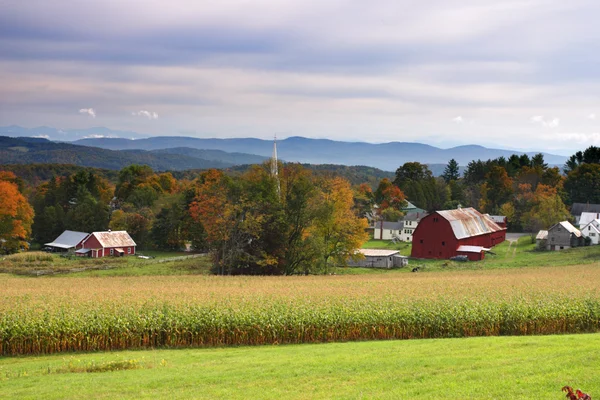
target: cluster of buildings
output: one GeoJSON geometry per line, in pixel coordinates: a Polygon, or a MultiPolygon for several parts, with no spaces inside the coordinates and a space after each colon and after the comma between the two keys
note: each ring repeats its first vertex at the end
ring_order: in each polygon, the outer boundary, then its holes
{"type": "Polygon", "coordinates": [[[571,209],[571,213],[575,221],[575,226],[567,221],[562,221],[555,224],[547,230],[540,230],[536,236],[536,240],[538,248],[547,250],[556,251],[587,245],[596,245],[600,243],[600,205],[596,204],[574,203],[571,209]]]}
{"type": "MultiPolygon", "coordinates": [[[[430,259],[448,259],[458,256],[462,256],[466,259],[474,261],[484,259],[486,252],[490,252],[492,247],[504,241],[506,237],[507,219],[503,216],[491,216],[487,214],[483,214],[473,208],[460,208],[452,210],[443,210],[429,213],[409,203],[409,207],[403,211],[407,214],[400,220],[395,222],[385,221],[376,221],[372,224],[374,240],[388,240],[412,242],[411,257],[430,259]]],[[[397,251],[365,249],[361,251],[366,258],[358,265],[366,266],[388,267],[406,265],[408,259],[399,255],[397,251]]]]}
{"type": "Polygon", "coordinates": [[[87,233],[66,230],[52,242],[45,244],[45,249],[54,252],[72,252],[77,256],[97,258],[113,256],[118,257],[128,255],[135,255],[136,251],[136,244],[126,231],[107,231],[87,233]]]}

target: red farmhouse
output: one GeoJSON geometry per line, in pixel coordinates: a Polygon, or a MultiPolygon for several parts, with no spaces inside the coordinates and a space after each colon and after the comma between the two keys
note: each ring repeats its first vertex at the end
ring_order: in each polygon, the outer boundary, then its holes
{"type": "Polygon", "coordinates": [[[506,230],[494,222],[489,216],[482,214],[473,208],[465,208],[463,209],[436,211],[423,218],[414,232],[413,236],[411,257],[424,258],[447,259],[459,255],[466,255],[470,261],[483,260],[485,251],[505,240],[506,230]]]}
{"type": "Polygon", "coordinates": [[[126,231],[109,231],[102,232],[94,232],[90,234],[79,243],[76,247],[76,254],[79,256],[86,256],[96,258],[110,256],[115,256],[134,255],[135,253],[136,244],[126,231]]]}

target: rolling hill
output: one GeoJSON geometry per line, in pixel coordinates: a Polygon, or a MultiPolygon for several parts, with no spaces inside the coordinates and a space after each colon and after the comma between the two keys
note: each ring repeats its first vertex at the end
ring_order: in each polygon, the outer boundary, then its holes
{"type": "MultiPolygon", "coordinates": [[[[499,149],[491,149],[476,145],[460,146],[448,149],[443,149],[428,145],[417,143],[395,142],[376,144],[361,142],[345,142],[321,139],[312,139],[300,137],[291,137],[278,142],[278,153],[280,158],[290,162],[317,164],[364,165],[388,171],[394,171],[405,162],[416,161],[427,164],[446,164],[451,159],[455,159],[463,167],[473,160],[487,160],[502,156],[507,158],[514,154],[524,154],[516,151],[499,149]]],[[[185,137],[152,137],[136,140],[105,138],[79,140],[73,143],[88,146],[92,146],[115,150],[132,149],[155,150],[181,147],[190,148],[219,150],[229,152],[243,152],[268,157],[272,154],[273,141],[249,138],[243,139],[208,139],[185,137]]],[[[546,163],[553,165],[563,165],[567,157],[544,153],[546,163]]],[[[536,153],[531,151],[530,156],[536,153]]]]}

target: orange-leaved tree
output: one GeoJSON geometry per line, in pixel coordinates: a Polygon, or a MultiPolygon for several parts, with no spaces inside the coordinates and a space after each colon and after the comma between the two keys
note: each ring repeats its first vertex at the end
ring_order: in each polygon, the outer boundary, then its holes
{"type": "Polygon", "coordinates": [[[15,181],[16,177],[11,173],[2,172],[0,183],[0,252],[4,254],[10,254],[29,247],[28,240],[31,234],[31,226],[34,214],[32,208],[26,199],[20,191],[15,181]]]}

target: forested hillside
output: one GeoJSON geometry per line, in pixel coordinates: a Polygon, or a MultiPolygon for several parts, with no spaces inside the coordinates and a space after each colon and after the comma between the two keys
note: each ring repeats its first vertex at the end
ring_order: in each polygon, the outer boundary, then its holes
{"type": "MultiPolygon", "coordinates": [[[[145,164],[156,170],[162,171],[169,170],[201,169],[214,168],[225,168],[233,166],[237,162],[220,161],[214,153],[209,160],[179,153],[175,154],[168,152],[153,152],[142,150],[131,150],[117,151],[91,147],[81,146],[65,143],[57,143],[38,138],[18,138],[0,137],[0,164],[31,164],[36,163],[67,164],[117,170],[131,164],[145,164]]],[[[234,159],[236,155],[225,155],[229,159],[234,159]]]]}

